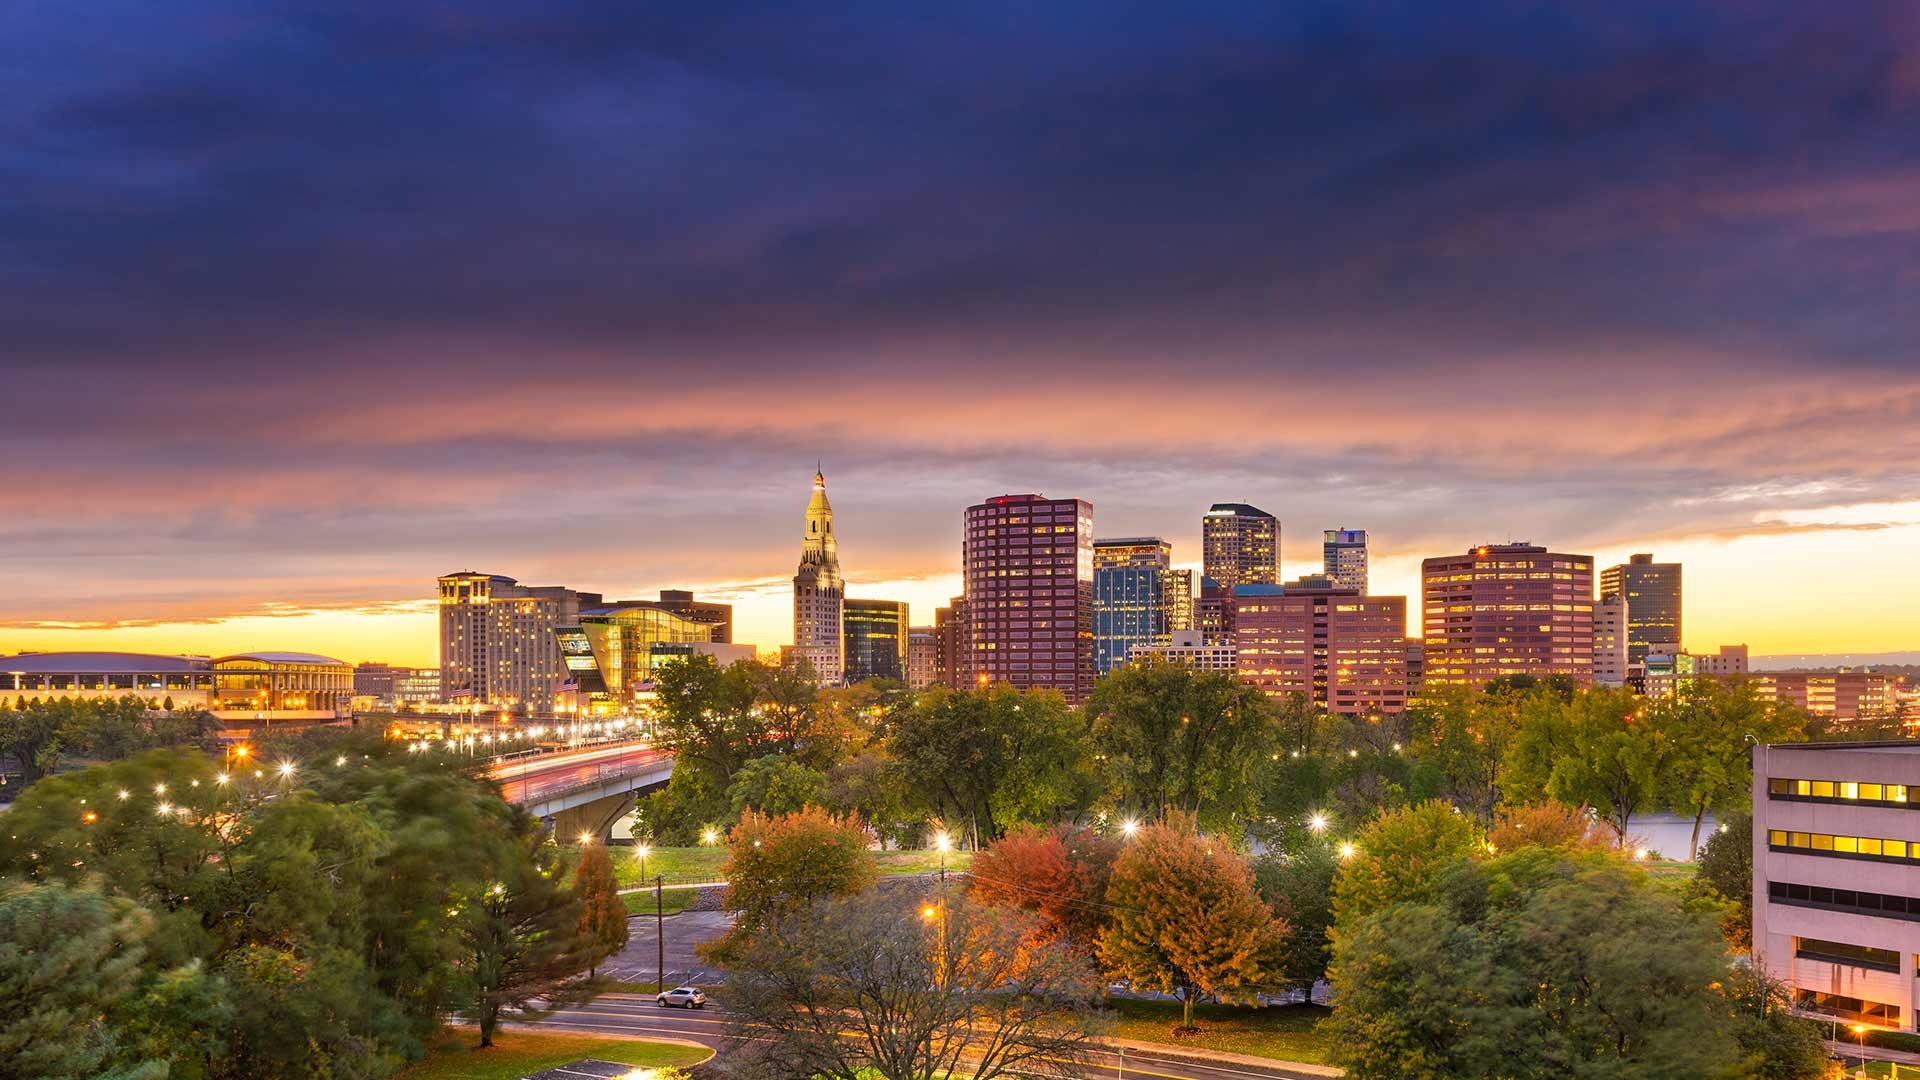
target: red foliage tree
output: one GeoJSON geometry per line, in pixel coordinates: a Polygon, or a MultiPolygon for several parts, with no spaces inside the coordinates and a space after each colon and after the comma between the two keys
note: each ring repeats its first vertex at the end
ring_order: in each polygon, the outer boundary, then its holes
{"type": "Polygon", "coordinates": [[[969,880],[970,896],[986,904],[1030,910],[1041,917],[1039,937],[1048,940],[1063,940],[1077,948],[1091,950],[1108,920],[1105,897],[1118,845],[1086,827],[1063,824],[1047,828],[1031,826],[1017,828],[975,856],[969,880]]]}

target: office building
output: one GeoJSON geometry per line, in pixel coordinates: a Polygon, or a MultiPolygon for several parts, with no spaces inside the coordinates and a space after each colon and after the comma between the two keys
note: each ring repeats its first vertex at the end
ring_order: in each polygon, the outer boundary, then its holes
{"type": "Polygon", "coordinates": [[[1594,673],[1593,562],[1591,556],[1549,552],[1543,547],[1521,543],[1480,546],[1461,555],[1432,557],[1423,561],[1422,629],[1425,646],[1425,686],[1480,685],[1504,676],[1567,676],[1582,684],[1590,684],[1594,673]]]}
{"type": "Polygon", "coordinates": [[[1165,600],[1169,633],[1197,629],[1195,622],[1196,616],[1195,572],[1190,569],[1170,569],[1165,572],[1165,600]]]}
{"type": "Polygon", "coordinates": [[[936,628],[931,626],[909,628],[906,676],[907,687],[912,690],[921,690],[935,684],[937,677],[939,646],[936,628]]]}
{"type": "Polygon", "coordinates": [[[844,584],[840,572],[832,512],[825,490],[824,474],[817,471],[806,514],[801,559],[793,581],[794,603],[794,654],[808,662],[822,685],[838,685],[844,678],[843,633],[844,584]]]}
{"type": "Polygon", "coordinates": [[[657,606],[691,621],[711,626],[711,643],[732,643],[733,607],[729,604],[696,600],[690,591],[680,590],[661,590],[657,606]]]}
{"type": "Polygon", "coordinates": [[[439,578],[440,650],[443,694],[450,700],[531,715],[551,715],[556,687],[568,677],[555,634],[557,628],[577,625],[581,609],[601,605],[601,594],[580,592],[563,587],[523,586],[511,577],[462,570],[439,578]]]}
{"type": "Polygon", "coordinates": [[[1231,644],[1207,644],[1200,630],[1174,630],[1167,644],[1137,644],[1131,647],[1129,659],[1134,662],[1156,658],[1208,672],[1233,673],[1237,672],[1237,650],[1231,644]]]}
{"type": "Polygon", "coordinates": [[[1697,674],[1721,678],[1747,675],[1750,671],[1750,649],[1746,644],[1734,645],[1721,645],[1717,654],[1696,654],[1695,663],[1697,674]]]}
{"type": "Polygon", "coordinates": [[[728,631],[726,624],[681,614],[690,598],[685,593],[665,592],[660,601],[627,601],[584,608],[573,625],[555,628],[554,634],[576,701],[584,711],[594,714],[629,714],[652,693],[658,673],[667,664],[697,655],[709,655],[722,665],[755,656],[754,647],[715,640],[717,635],[728,631]]]}
{"type": "Polygon", "coordinates": [[[1816,718],[1844,725],[1861,719],[1890,715],[1896,706],[1895,685],[1889,676],[1880,672],[1841,669],[1832,671],[1762,672],[1751,676],[1762,696],[1795,704],[1816,718]]]}
{"type": "Polygon", "coordinates": [[[935,659],[934,684],[950,688],[960,688],[967,684],[970,670],[970,646],[965,596],[952,597],[947,606],[936,608],[934,629],[935,659]]]}
{"type": "Polygon", "coordinates": [[[1364,530],[1334,529],[1323,532],[1323,573],[1335,586],[1352,589],[1363,595],[1368,591],[1368,533],[1364,530]]]}
{"type": "Polygon", "coordinates": [[[1274,516],[1247,504],[1235,503],[1215,503],[1202,518],[1203,575],[1226,588],[1246,584],[1276,584],[1279,580],[1281,526],[1274,516]]]}
{"type": "Polygon", "coordinates": [[[849,684],[876,679],[883,679],[905,682],[907,674],[910,620],[908,603],[884,600],[846,599],[843,603],[843,635],[844,679],[849,684]]]}
{"type": "Polygon", "coordinates": [[[1425,674],[1425,648],[1423,639],[1416,637],[1405,638],[1404,649],[1408,696],[1410,701],[1418,698],[1423,690],[1425,674]]]}
{"type": "Polygon", "coordinates": [[[1204,640],[1210,644],[1234,644],[1233,611],[1231,601],[1231,589],[1208,577],[1202,577],[1200,596],[1195,601],[1194,627],[1202,632],[1204,640]]]}
{"type": "Polygon", "coordinates": [[[1594,684],[1604,687],[1619,688],[1626,686],[1628,681],[1628,600],[1624,594],[1617,593],[1603,598],[1594,604],[1594,684]]]}
{"type": "Polygon", "coordinates": [[[1128,662],[1132,647],[1141,644],[1164,644],[1170,640],[1171,624],[1168,597],[1171,545],[1160,537],[1107,538],[1093,541],[1093,651],[1095,675],[1103,675],[1128,662]]]}
{"type": "Polygon", "coordinates": [[[417,669],[367,661],[353,668],[353,695],[355,699],[363,699],[377,705],[424,704],[440,700],[440,669],[417,669]]]}
{"type": "Polygon", "coordinates": [[[1849,1024],[1915,1031],[1917,958],[1920,954],[1920,782],[1920,742],[1844,743],[1761,745],[1753,748],[1752,938],[1756,960],[1787,987],[1798,1009],[1849,1024]]]}
{"type": "Polygon", "coordinates": [[[1235,587],[1232,597],[1238,670],[1242,679],[1274,697],[1300,696],[1332,712],[1354,715],[1404,712],[1410,696],[1407,674],[1406,598],[1364,596],[1351,589],[1338,587],[1323,575],[1304,578],[1284,586],[1254,585],[1235,587]]]}
{"type": "Polygon", "coordinates": [[[982,683],[1006,682],[1021,689],[1057,689],[1072,703],[1084,702],[1093,684],[1092,505],[1081,499],[1048,499],[1038,494],[1009,494],[967,508],[964,521],[963,560],[969,648],[965,678],[982,683]]]}
{"type": "Polygon", "coordinates": [[[1605,568],[1600,575],[1599,598],[1620,595],[1626,597],[1628,612],[1628,664],[1630,669],[1641,666],[1650,652],[1663,651],[1670,654],[1680,648],[1684,640],[1682,632],[1682,566],[1678,563],[1654,563],[1652,554],[1632,554],[1628,563],[1605,568]]]}

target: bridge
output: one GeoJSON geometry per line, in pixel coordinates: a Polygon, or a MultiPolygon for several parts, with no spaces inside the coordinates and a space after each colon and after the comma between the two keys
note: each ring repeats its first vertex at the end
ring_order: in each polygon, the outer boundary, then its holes
{"type": "Polygon", "coordinates": [[[631,809],[639,792],[666,784],[674,763],[672,754],[640,741],[554,752],[529,751],[495,760],[488,773],[500,783],[505,797],[551,825],[560,838],[588,833],[606,840],[614,823],[631,809]]]}

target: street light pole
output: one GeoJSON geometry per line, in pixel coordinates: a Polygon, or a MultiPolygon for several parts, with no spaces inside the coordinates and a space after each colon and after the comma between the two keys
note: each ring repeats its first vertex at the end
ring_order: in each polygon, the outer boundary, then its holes
{"type": "Polygon", "coordinates": [[[656,940],[657,946],[656,993],[664,992],[664,928],[663,891],[664,875],[656,875],[656,940]]]}

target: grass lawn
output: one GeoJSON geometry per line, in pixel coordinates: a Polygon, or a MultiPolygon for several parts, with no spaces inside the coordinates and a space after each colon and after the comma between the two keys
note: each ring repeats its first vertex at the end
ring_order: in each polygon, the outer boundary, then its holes
{"type": "MultiPolygon", "coordinates": [[[[667,884],[703,882],[719,880],[721,867],[726,859],[726,847],[716,846],[650,848],[645,863],[646,881],[650,882],[655,875],[665,875],[667,884]]],[[[875,851],[876,863],[881,874],[923,874],[938,871],[941,859],[940,852],[933,850],[875,851]]],[[[618,883],[623,886],[642,884],[641,861],[631,848],[613,848],[612,852],[618,883]]],[[[970,865],[972,853],[967,851],[946,852],[946,864],[949,870],[964,870],[970,865]]]]}
{"type": "Polygon", "coordinates": [[[1329,1041],[1315,1029],[1318,1021],[1328,1015],[1327,1009],[1309,1005],[1252,1008],[1203,1003],[1195,1005],[1194,1021],[1201,1034],[1177,1036],[1173,1033],[1181,1020],[1182,1008],[1179,1002],[1114,998],[1109,1003],[1117,1015],[1115,1037],[1317,1064],[1325,1064],[1329,1041]]]}
{"type": "Polygon", "coordinates": [[[1659,860],[1649,860],[1641,865],[1654,880],[1675,885],[1683,884],[1694,877],[1696,870],[1696,864],[1690,862],[1659,860]]]}
{"type": "Polygon", "coordinates": [[[697,899],[700,890],[692,888],[669,888],[661,891],[661,906],[657,909],[654,892],[650,890],[636,893],[622,893],[622,899],[630,915],[655,915],[657,911],[662,914],[670,915],[686,909],[697,899]]]}
{"type": "Polygon", "coordinates": [[[465,1030],[450,1033],[425,1059],[397,1074],[397,1080],[510,1080],[577,1060],[596,1059],[649,1067],[688,1066],[704,1060],[710,1055],[706,1049],[675,1044],[587,1036],[503,1031],[496,1033],[494,1046],[485,1050],[476,1049],[477,1033],[465,1030]]]}

